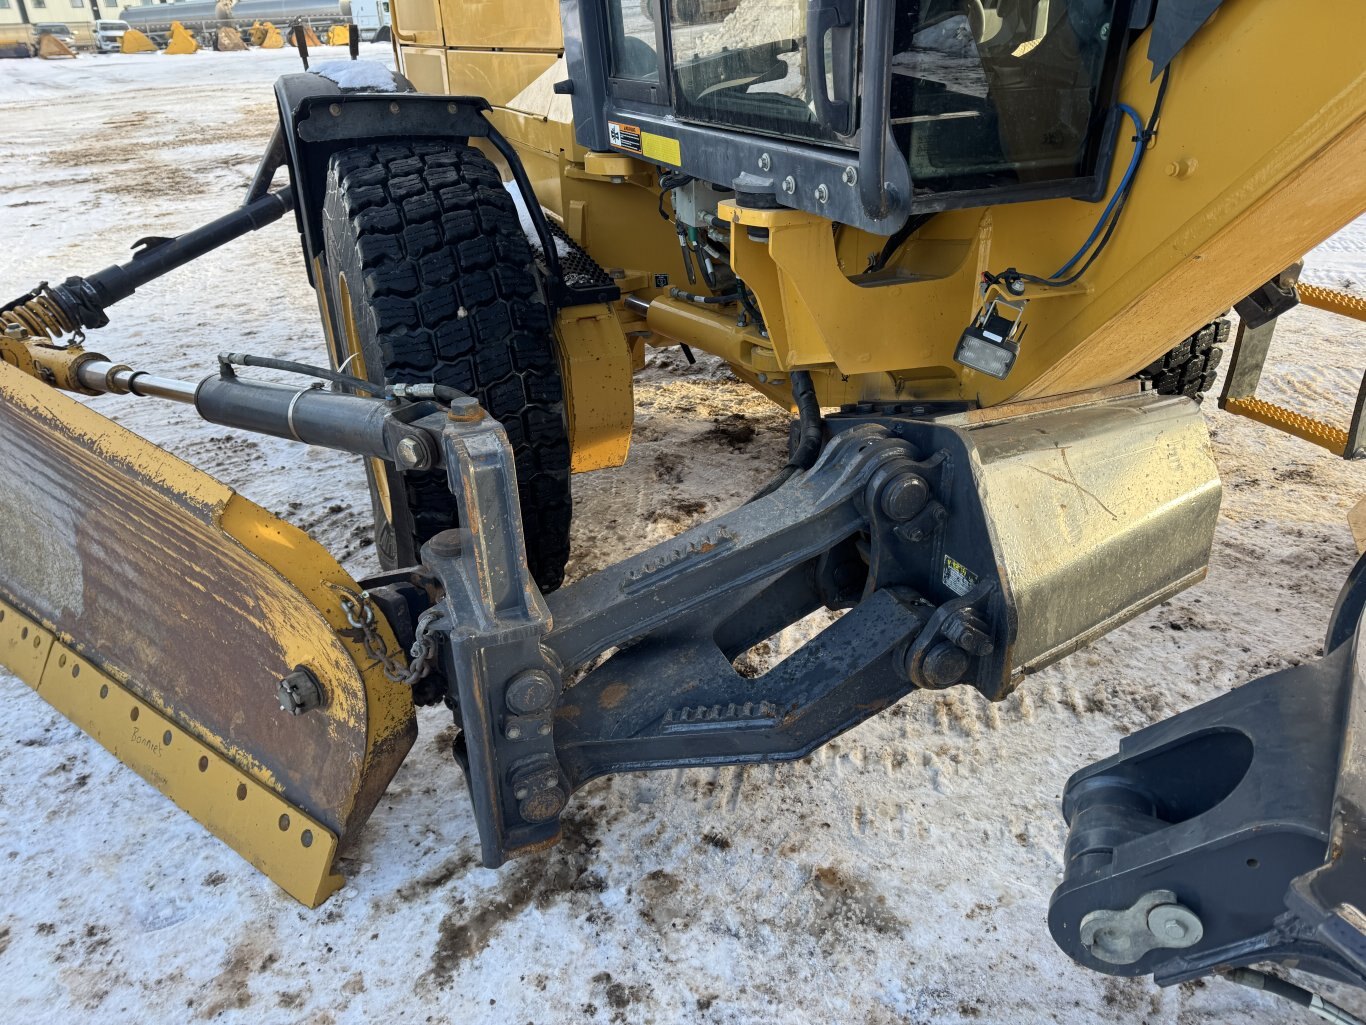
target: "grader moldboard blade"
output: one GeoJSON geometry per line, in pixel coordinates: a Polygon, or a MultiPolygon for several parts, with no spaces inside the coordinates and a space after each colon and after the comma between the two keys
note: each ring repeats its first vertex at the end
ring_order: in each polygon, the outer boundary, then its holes
{"type": "MultiPolygon", "coordinates": [[[[314,907],[342,884],[333,866],[337,853],[360,829],[414,740],[416,729],[410,690],[388,680],[349,628],[336,588],[356,589],[353,581],[318,544],[208,475],[0,361],[0,519],[0,660],[54,706],[296,898],[314,907]],[[307,715],[289,716],[280,707],[276,686],[302,665],[320,685],[322,704],[307,715]]],[[[387,622],[376,623],[389,649],[396,647],[387,622]]]]}

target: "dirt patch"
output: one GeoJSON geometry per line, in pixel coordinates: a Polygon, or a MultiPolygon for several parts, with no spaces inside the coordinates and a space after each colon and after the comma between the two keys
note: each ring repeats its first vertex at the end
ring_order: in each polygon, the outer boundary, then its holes
{"type": "Polygon", "coordinates": [[[742,413],[732,413],[727,415],[712,418],[712,427],[703,434],[703,439],[718,444],[724,445],[735,451],[743,450],[753,441],[757,433],[755,425],[742,413]]]}
{"type": "Polygon", "coordinates": [[[504,870],[496,887],[480,898],[477,907],[463,907],[463,899],[442,918],[429,969],[419,980],[419,986],[443,989],[450,985],[461,964],[477,957],[504,926],[530,907],[544,910],[561,900],[577,900],[585,905],[597,902],[595,895],[602,892],[605,882],[592,868],[596,846],[592,820],[582,813],[564,817],[562,841],[547,853],[523,858],[504,870]]]}

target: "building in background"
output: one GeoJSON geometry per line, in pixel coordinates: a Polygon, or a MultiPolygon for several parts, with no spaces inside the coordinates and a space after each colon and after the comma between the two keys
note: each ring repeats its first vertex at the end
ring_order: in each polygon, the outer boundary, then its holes
{"type": "Polygon", "coordinates": [[[0,28],[55,22],[69,25],[79,47],[88,48],[94,45],[93,24],[97,19],[117,19],[122,5],[107,0],[18,0],[0,0],[0,28]]]}

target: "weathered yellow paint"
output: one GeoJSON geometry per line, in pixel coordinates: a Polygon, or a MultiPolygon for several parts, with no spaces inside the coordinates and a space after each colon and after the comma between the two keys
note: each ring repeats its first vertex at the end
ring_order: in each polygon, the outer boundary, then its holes
{"type": "Polygon", "coordinates": [[[1326,449],[1339,456],[1344,455],[1348,439],[1347,431],[1273,403],[1251,396],[1225,398],[1221,406],[1225,411],[1246,417],[1326,449]]]}
{"type": "MultiPolygon", "coordinates": [[[[360,829],[416,734],[410,691],[384,677],[347,621],[335,587],[355,590],[356,583],[307,534],[242,498],[225,485],[7,364],[0,364],[0,419],[7,445],[0,452],[0,515],[8,525],[0,541],[0,598],[13,610],[5,619],[19,627],[39,625],[65,646],[62,654],[79,656],[263,788],[318,821],[343,844],[360,829]],[[288,717],[275,706],[274,683],[296,665],[307,665],[322,685],[325,704],[301,717],[288,717]],[[20,470],[39,462],[48,468],[40,475],[20,470]]],[[[255,848],[238,831],[219,832],[256,864],[272,865],[275,855],[255,848]]],[[[12,644],[0,643],[0,656],[32,682],[33,667],[12,644]]],[[[152,780],[177,799],[178,782],[163,772],[152,780]]],[[[383,622],[376,624],[389,651],[398,650],[395,638],[383,622]]],[[[321,899],[323,892],[290,884],[304,900],[321,899]]],[[[70,715],[70,702],[53,702],[70,715]]]]}
{"type": "Polygon", "coordinates": [[[313,908],[343,884],[342,877],[333,870],[338,838],[325,825],[293,805],[166,716],[4,601],[0,601],[0,658],[40,696],[299,901],[313,908]]]}
{"type": "Polygon", "coordinates": [[[572,473],[622,465],[627,458],[634,415],[631,349],[613,307],[601,304],[560,309],[554,322],[569,431],[572,473]]]}

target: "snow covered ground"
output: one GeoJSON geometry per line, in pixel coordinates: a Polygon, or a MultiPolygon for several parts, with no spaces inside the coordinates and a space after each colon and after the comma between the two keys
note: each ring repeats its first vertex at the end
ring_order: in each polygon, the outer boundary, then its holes
{"type": "MultiPolygon", "coordinates": [[[[1207,407],[1226,489],[1209,580],[1038,676],[998,707],[964,691],[916,694],[797,765],[614,777],[575,795],[558,849],[495,872],[476,867],[475,834],[443,711],[424,711],[418,743],[344,866],[350,883],[317,912],[298,906],[13,678],[0,676],[0,1022],[310,1022],[705,1023],[1270,1022],[1315,1020],[1270,998],[1215,981],[1170,989],[1103,977],[1074,966],[1048,938],[1044,911],[1060,872],[1064,831],[1056,801],[1069,772],[1112,751],[1123,735],[1274,668],[1314,657],[1336,589],[1355,557],[1345,514],[1365,491],[1361,472],[1316,449],[1207,407]]],[[[270,129],[272,78],[298,66],[290,52],[0,62],[0,295],[113,263],[139,235],[173,233],[213,217],[238,201],[270,129]]],[[[577,478],[574,575],[584,574],[732,505],[767,477],[783,453],[786,418],[708,359],[691,368],[669,351],[655,353],[637,385],[638,427],[627,467],[577,478]]],[[[106,352],[178,377],[202,373],[225,347],[314,360],[323,350],[294,235],[283,227],[240,241],[128,299],[98,341],[106,352]]],[[[309,529],[356,573],[372,568],[364,478],[355,460],[204,425],[179,406],[102,397],[95,406],[309,529]]],[[[1329,316],[1304,309],[1288,318],[1271,371],[1282,399],[1345,422],[1362,363],[1362,341],[1329,316]]],[[[1311,255],[1309,278],[1366,292],[1366,227],[1357,223],[1311,255]]],[[[1363,1014],[1361,997],[1338,997],[1363,1014]]]]}

